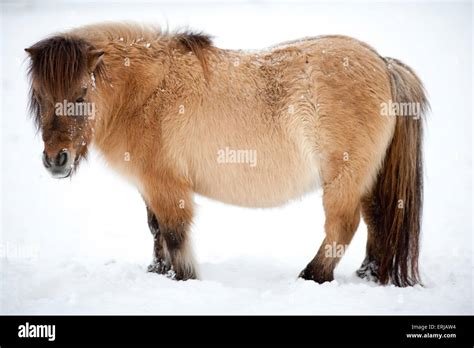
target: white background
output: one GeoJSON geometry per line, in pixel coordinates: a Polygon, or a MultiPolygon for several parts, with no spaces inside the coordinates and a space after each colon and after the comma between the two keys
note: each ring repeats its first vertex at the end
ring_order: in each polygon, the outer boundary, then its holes
{"type": "Polygon", "coordinates": [[[472,240],[472,7],[471,3],[355,2],[232,2],[144,3],[108,2],[102,5],[97,2],[20,2],[2,3],[1,14],[1,206],[1,313],[251,313],[357,314],[376,313],[473,313],[472,240]],[[197,211],[192,233],[202,277],[200,281],[174,282],[162,276],[146,273],[146,266],[151,259],[152,241],[146,222],[145,207],[137,191],[109,169],[100,157],[94,154],[72,179],[59,181],[51,178],[41,164],[42,143],[27,115],[26,47],[54,32],[97,21],[125,19],[157,24],[174,29],[185,26],[212,34],[217,47],[255,49],[302,37],[325,34],[347,34],[372,44],[382,55],[398,58],[414,68],[426,85],[432,107],[427,123],[425,144],[426,176],[425,212],[420,265],[425,287],[400,289],[393,286],[381,286],[358,279],[354,274],[365,254],[366,228],[362,223],[347,253],[336,272],[335,281],[321,285],[297,279],[298,273],[314,255],[323,237],[324,216],[321,205],[321,193],[317,192],[277,209],[261,210],[243,209],[196,197],[197,211]]]}

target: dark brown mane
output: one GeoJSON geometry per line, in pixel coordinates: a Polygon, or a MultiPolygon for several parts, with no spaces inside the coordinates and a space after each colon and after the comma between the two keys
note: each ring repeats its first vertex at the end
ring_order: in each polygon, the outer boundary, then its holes
{"type": "MultiPolygon", "coordinates": [[[[43,92],[55,97],[63,96],[67,95],[72,86],[76,86],[88,71],[88,53],[91,49],[91,45],[82,39],[59,36],[55,36],[39,42],[26,50],[30,55],[30,65],[28,71],[28,75],[32,81],[36,81],[41,85],[43,92]]],[[[39,125],[41,121],[40,106],[33,88],[30,89],[30,101],[29,105],[35,119],[35,123],[39,125]]],[[[97,67],[96,73],[100,76],[103,71],[103,63],[97,67]]]]}
{"type": "Polygon", "coordinates": [[[207,54],[213,46],[212,40],[210,36],[202,33],[198,32],[185,31],[177,34],[176,36],[178,43],[182,49],[186,51],[191,52],[196,56],[200,63],[202,67],[206,80],[209,74],[207,54]]]}

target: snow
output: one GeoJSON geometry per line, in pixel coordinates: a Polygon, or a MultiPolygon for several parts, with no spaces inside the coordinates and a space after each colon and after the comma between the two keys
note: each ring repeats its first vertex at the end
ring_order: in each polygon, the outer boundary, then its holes
{"type": "Polygon", "coordinates": [[[90,313],[139,314],[473,314],[472,212],[472,85],[472,5],[468,3],[404,3],[383,2],[370,5],[350,1],[334,3],[236,2],[229,3],[131,4],[122,1],[104,5],[92,2],[83,7],[69,0],[66,4],[21,1],[2,5],[1,44],[1,174],[0,313],[5,314],[86,314],[90,313]],[[44,169],[41,161],[42,143],[27,115],[26,47],[54,32],[97,21],[123,19],[168,24],[173,28],[191,27],[214,35],[216,45],[223,48],[258,49],[311,35],[346,34],[368,42],[384,55],[401,59],[416,70],[426,85],[432,106],[426,133],[426,184],[424,226],[420,264],[425,287],[401,288],[382,286],[356,278],[354,273],[363,260],[366,232],[363,222],[336,272],[335,281],[321,285],[296,278],[314,254],[323,237],[324,218],[319,191],[281,208],[256,210],[233,207],[196,196],[197,212],[192,235],[202,280],[178,282],[145,271],[152,258],[152,237],[147,228],[145,207],[136,189],[109,169],[98,154],[94,153],[71,180],[53,180],[44,169]]]}

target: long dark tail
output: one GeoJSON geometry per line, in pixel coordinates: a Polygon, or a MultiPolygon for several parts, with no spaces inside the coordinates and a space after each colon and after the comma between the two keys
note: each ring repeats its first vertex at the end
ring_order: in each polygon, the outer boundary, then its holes
{"type": "Polygon", "coordinates": [[[373,217],[374,228],[377,232],[377,238],[382,238],[378,242],[380,254],[378,273],[380,283],[385,284],[391,282],[398,286],[411,286],[421,282],[418,269],[419,243],[422,216],[423,194],[423,169],[422,146],[424,116],[429,106],[422,83],[413,71],[403,63],[395,59],[385,58],[390,77],[393,102],[401,106],[410,104],[419,113],[410,115],[397,115],[395,130],[392,142],[387,151],[385,160],[372,193],[372,204],[376,205],[382,213],[373,217]]]}

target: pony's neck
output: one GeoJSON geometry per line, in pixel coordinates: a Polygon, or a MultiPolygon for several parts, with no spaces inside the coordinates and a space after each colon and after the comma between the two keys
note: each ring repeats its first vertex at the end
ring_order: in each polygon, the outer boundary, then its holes
{"type": "Polygon", "coordinates": [[[106,51],[104,60],[106,73],[106,78],[96,82],[97,86],[98,116],[95,126],[95,142],[100,146],[101,142],[106,140],[116,129],[124,126],[131,127],[142,123],[133,121],[135,117],[140,117],[144,107],[153,95],[154,91],[161,85],[169,69],[168,64],[162,59],[155,59],[153,53],[134,50],[125,53],[120,46],[111,45],[100,48],[106,51]]]}
{"type": "Polygon", "coordinates": [[[134,132],[140,132],[139,127],[144,127],[146,122],[137,122],[137,117],[147,116],[157,118],[161,117],[160,110],[172,110],[185,102],[191,104],[193,98],[199,98],[206,84],[205,74],[208,62],[206,58],[213,49],[208,37],[197,34],[163,34],[159,30],[120,24],[81,27],[72,33],[91,43],[95,49],[104,51],[104,61],[107,78],[96,81],[97,87],[97,104],[98,116],[95,122],[95,142],[100,148],[105,149],[105,143],[110,144],[112,137],[132,137],[134,132]]]}

